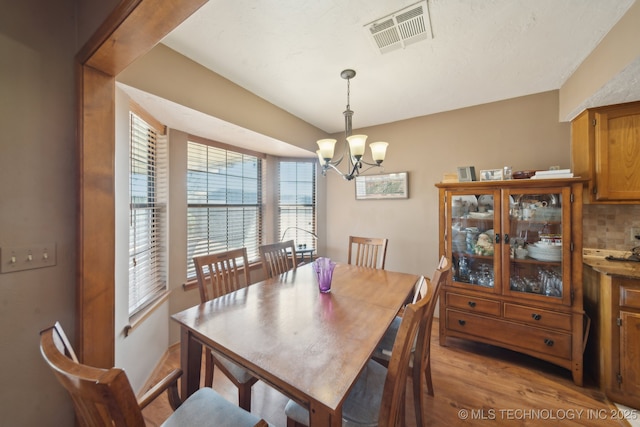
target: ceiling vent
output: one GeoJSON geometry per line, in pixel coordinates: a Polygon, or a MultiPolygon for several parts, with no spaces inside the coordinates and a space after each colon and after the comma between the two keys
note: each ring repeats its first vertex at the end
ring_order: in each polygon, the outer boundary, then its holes
{"type": "Polygon", "coordinates": [[[432,34],[427,0],[424,0],[420,2],[379,19],[364,26],[365,30],[372,39],[377,49],[382,53],[386,53],[406,46],[419,41],[432,38],[432,34]]]}

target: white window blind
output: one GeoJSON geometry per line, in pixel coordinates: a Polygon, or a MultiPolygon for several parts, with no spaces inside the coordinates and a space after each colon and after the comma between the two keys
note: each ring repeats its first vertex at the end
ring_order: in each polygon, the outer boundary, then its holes
{"type": "Polygon", "coordinates": [[[284,240],[294,240],[297,245],[305,245],[308,249],[312,248],[316,249],[316,239],[310,234],[302,230],[316,234],[316,162],[311,160],[283,160],[278,163],[278,213],[279,219],[278,223],[279,231],[278,235],[284,240]]]}
{"type": "Polygon", "coordinates": [[[255,156],[205,144],[189,141],[188,146],[187,191],[188,214],[187,223],[187,278],[195,278],[195,270],[192,259],[196,256],[239,248],[246,246],[249,260],[259,259],[258,248],[262,240],[262,160],[255,156]]]}
{"type": "Polygon", "coordinates": [[[166,164],[167,158],[166,137],[137,114],[131,111],[130,116],[130,172],[129,176],[130,192],[129,270],[129,316],[133,315],[150,303],[160,294],[166,290],[166,199],[167,189],[166,164]]]}

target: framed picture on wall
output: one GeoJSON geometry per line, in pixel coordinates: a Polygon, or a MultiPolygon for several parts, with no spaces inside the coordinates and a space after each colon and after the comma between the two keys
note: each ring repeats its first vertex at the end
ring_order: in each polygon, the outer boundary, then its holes
{"type": "Polygon", "coordinates": [[[384,199],[404,199],[408,198],[408,172],[401,172],[397,173],[366,176],[359,176],[355,178],[355,191],[357,200],[384,199]]]}

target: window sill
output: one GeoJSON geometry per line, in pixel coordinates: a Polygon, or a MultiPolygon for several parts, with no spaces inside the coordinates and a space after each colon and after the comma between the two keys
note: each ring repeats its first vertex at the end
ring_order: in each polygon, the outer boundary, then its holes
{"type": "Polygon", "coordinates": [[[124,336],[128,337],[133,330],[135,329],[158,308],[166,301],[168,300],[171,291],[167,290],[160,294],[156,299],[145,308],[129,318],[129,323],[124,329],[124,336]]]}

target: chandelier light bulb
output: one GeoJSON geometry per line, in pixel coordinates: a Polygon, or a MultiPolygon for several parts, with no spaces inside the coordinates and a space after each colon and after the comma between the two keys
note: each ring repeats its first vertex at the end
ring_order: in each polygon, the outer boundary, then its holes
{"type": "Polygon", "coordinates": [[[352,156],[359,160],[364,154],[365,150],[365,146],[367,135],[353,135],[346,138],[349,144],[350,150],[352,156]]]}
{"type": "Polygon", "coordinates": [[[326,162],[328,162],[333,158],[336,141],[336,139],[322,139],[317,141],[318,146],[320,150],[318,150],[320,158],[326,162]]]}
{"type": "Polygon", "coordinates": [[[378,164],[381,164],[384,160],[386,155],[386,151],[389,143],[380,141],[376,142],[370,144],[370,147],[373,160],[378,164]]]}

